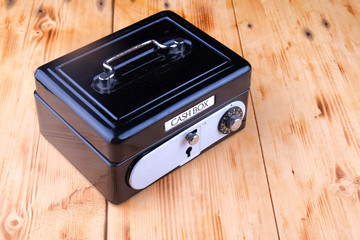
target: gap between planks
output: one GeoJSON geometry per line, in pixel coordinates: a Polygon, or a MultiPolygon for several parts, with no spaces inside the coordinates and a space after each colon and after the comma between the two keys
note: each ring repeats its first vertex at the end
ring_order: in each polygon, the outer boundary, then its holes
{"type": "MultiPolygon", "coordinates": [[[[280,236],[279,231],[278,224],[275,212],[274,204],[270,185],[269,180],[267,169],[264,156],[264,152],[261,138],[257,119],[256,110],[252,94],[251,93],[251,89],[249,89],[249,99],[251,103],[253,109],[255,121],[256,129],[260,146],[261,153],[263,164],[264,169],[267,183],[269,194],[275,225],[278,238],[280,240],[280,236]]],[[[235,8],[234,5],[233,0],[231,0],[232,8],[236,25],[237,33],[239,41],[242,56],[245,57],[244,54],[239,27],[238,25],[237,16],[235,12],[235,8]]]]}

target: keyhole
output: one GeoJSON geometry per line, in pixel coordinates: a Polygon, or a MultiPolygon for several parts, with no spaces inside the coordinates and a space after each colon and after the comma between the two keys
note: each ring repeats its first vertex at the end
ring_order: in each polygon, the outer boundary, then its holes
{"type": "Polygon", "coordinates": [[[186,151],[187,157],[190,157],[192,149],[192,147],[189,147],[186,151]]]}

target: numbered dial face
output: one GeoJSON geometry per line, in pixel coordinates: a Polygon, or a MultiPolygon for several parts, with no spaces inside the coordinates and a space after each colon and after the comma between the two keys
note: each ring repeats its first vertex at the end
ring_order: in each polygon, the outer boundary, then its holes
{"type": "Polygon", "coordinates": [[[234,107],[230,109],[222,116],[222,117],[219,123],[218,130],[219,128],[219,131],[225,134],[229,134],[231,132],[235,131],[239,129],[241,125],[243,117],[243,113],[240,107],[234,107]]]}

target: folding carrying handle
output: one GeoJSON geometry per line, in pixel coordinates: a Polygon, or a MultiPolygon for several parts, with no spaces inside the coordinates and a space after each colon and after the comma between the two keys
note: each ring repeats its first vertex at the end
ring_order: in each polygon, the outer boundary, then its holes
{"type": "Polygon", "coordinates": [[[104,72],[99,75],[99,80],[108,80],[113,77],[114,77],[115,73],[115,71],[114,67],[110,65],[110,63],[126,55],[144,47],[150,44],[154,44],[157,47],[161,49],[169,49],[174,48],[174,49],[178,48],[181,44],[184,44],[185,39],[175,39],[171,41],[169,45],[162,44],[157,41],[153,39],[152,40],[148,40],[144,42],[134,46],[128,49],[109,58],[104,61],[103,64],[104,72]]]}
{"type": "Polygon", "coordinates": [[[164,43],[160,43],[155,40],[148,40],[132,47],[109,58],[103,61],[103,69],[104,71],[100,74],[94,77],[91,87],[97,92],[101,94],[109,94],[114,92],[121,87],[121,81],[115,77],[115,67],[110,64],[122,57],[146,46],[152,44],[158,48],[154,50],[161,50],[161,54],[165,56],[167,63],[176,61],[183,58],[191,52],[192,46],[191,41],[180,38],[175,38],[164,43]]]}

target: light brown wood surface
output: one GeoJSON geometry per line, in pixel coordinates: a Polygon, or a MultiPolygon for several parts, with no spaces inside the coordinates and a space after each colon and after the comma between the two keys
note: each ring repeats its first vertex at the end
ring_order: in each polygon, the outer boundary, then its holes
{"type": "Polygon", "coordinates": [[[300,1],[232,0],[200,1],[168,0],[163,1],[143,0],[93,0],[89,1],[71,0],[9,0],[0,2],[0,174],[0,240],[5,239],[360,239],[360,233],[360,62],[360,2],[356,0],[300,1]],[[126,202],[116,206],[108,203],[84,177],[40,135],[33,93],[35,87],[33,73],[38,66],[164,9],[172,10],[246,58],[252,64],[253,70],[247,124],[245,129],[159,181],[126,202]]]}

